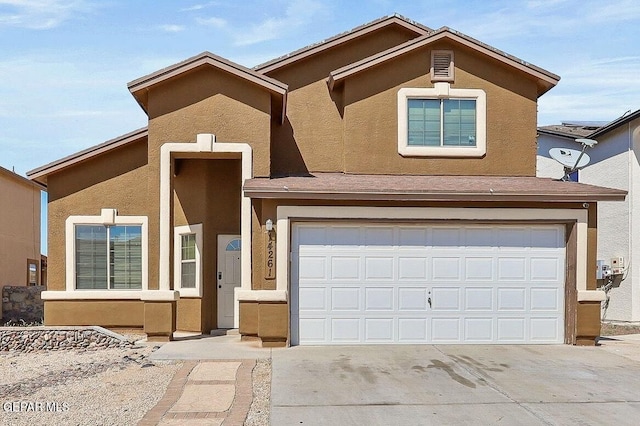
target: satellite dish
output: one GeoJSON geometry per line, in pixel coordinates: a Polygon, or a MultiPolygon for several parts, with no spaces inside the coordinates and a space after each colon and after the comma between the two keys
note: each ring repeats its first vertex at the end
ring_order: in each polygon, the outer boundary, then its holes
{"type": "Polygon", "coordinates": [[[590,157],[584,152],[588,147],[591,148],[598,143],[596,140],[581,138],[574,140],[582,145],[582,151],[564,148],[551,148],[549,151],[550,156],[564,166],[564,176],[559,180],[568,181],[571,173],[584,167],[590,163],[590,157]]]}
{"type": "Polygon", "coordinates": [[[573,169],[579,169],[584,167],[589,164],[590,158],[587,154],[582,152],[578,150],[569,149],[565,148],[553,148],[549,150],[549,155],[555,160],[561,164],[566,168],[573,169]]]}

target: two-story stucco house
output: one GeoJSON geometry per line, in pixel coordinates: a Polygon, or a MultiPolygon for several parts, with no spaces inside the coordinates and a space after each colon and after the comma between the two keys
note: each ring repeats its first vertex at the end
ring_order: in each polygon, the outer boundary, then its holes
{"type": "Polygon", "coordinates": [[[601,292],[596,290],[595,270],[597,201],[624,199],[625,191],[536,178],[536,100],[556,84],[560,77],[446,27],[434,30],[398,16],[386,17],[250,69],[207,52],[129,83],[132,95],[148,115],[148,126],[29,172],[30,178],[49,186],[49,291],[44,293],[46,324],[93,324],[143,327],[150,339],[168,339],[176,329],[206,332],[215,328],[237,328],[244,339],[259,339],[264,346],[350,344],[466,343],[593,343],[599,333],[601,292]]]}
{"type": "Polygon", "coordinates": [[[640,210],[640,196],[638,192],[638,183],[640,179],[640,109],[626,114],[608,123],[598,123],[594,126],[576,126],[569,122],[562,125],[540,127],[538,131],[538,177],[559,177],[563,175],[563,167],[549,156],[549,149],[556,147],[581,150],[581,145],[575,142],[575,138],[584,137],[597,140],[597,144],[586,151],[590,158],[590,163],[578,172],[577,178],[578,182],[621,189],[629,192],[625,202],[602,202],[598,204],[598,243],[597,258],[602,264],[617,269],[617,274],[605,276],[598,282],[599,286],[607,291],[607,297],[603,304],[603,319],[616,321],[633,322],[640,322],[640,249],[640,226],[636,216],[640,210]],[[612,258],[622,267],[615,268],[612,262],[612,258]],[[621,257],[622,265],[618,263],[621,257]]]}

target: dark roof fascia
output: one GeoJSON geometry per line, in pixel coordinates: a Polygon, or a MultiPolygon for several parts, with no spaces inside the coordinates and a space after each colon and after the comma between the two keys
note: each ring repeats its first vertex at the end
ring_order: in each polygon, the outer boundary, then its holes
{"type": "Polygon", "coordinates": [[[535,77],[540,81],[544,82],[538,94],[539,97],[557,84],[560,79],[558,75],[513,56],[464,34],[446,27],[442,28],[414,39],[338,69],[331,72],[329,78],[329,86],[332,90],[339,81],[368,68],[382,63],[444,38],[449,38],[474,49],[535,77]]]}
{"type": "Polygon", "coordinates": [[[143,94],[152,86],[191,70],[201,66],[208,65],[212,66],[237,76],[257,85],[262,87],[271,92],[282,97],[283,101],[283,111],[286,106],[286,94],[288,90],[288,85],[279,81],[236,63],[209,52],[204,52],[200,54],[155,72],[129,82],[127,86],[129,90],[145,112],[148,112],[143,94]]]}
{"type": "Polygon", "coordinates": [[[587,137],[593,139],[611,131],[622,125],[623,125],[639,117],[640,117],[640,110],[637,110],[631,113],[614,120],[608,124],[600,128],[592,133],[587,137]]]}
{"type": "Polygon", "coordinates": [[[140,140],[148,136],[148,128],[144,127],[107,141],[70,155],[50,163],[27,172],[26,175],[31,180],[46,186],[46,180],[48,175],[101,154],[111,151],[118,148],[140,140]]]}
{"type": "Polygon", "coordinates": [[[417,37],[432,32],[433,30],[417,22],[411,20],[399,14],[395,14],[377,19],[369,23],[358,26],[349,31],[333,36],[320,42],[302,48],[254,67],[254,70],[261,73],[267,73],[292,63],[323,51],[372,32],[392,24],[396,24],[415,32],[417,37]]]}
{"type": "Polygon", "coordinates": [[[538,133],[545,134],[562,138],[568,139],[574,141],[578,138],[582,137],[583,136],[575,135],[571,135],[564,133],[551,130],[538,128],[537,131],[538,133]]]}

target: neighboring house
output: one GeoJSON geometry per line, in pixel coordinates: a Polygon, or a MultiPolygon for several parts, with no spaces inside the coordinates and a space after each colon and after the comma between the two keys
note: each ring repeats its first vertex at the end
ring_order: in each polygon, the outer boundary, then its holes
{"type": "MultiPolygon", "coordinates": [[[[640,110],[627,114],[609,123],[594,123],[579,134],[575,134],[577,126],[567,122],[560,126],[546,126],[538,128],[538,176],[557,178],[563,176],[563,167],[549,157],[549,149],[555,147],[577,149],[581,149],[581,145],[575,142],[576,137],[596,139],[599,143],[586,151],[590,157],[590,164],[578,172],[578,182],[603,186],[629,191],[625,202],[602,202],[598,204],[597,260],[602,260],[605,265],[612,266],[612,259],[622,257],[624,264],[620,274],[599,280],[599,286],[608,289],[608,297],[603,306],[603,317],[608,320],[640,322],[640,230],[640,223],[636,216],[640,210],[640,168],[639,164],[640,152],[640,110]]],[[[590,268],[596,269],[596,264],[590,264],[590,268]]]]}
{"type": "Polygon", "coordinates": [[[42,278],[41,240],[41,215],[41,192],[44,186],[29,180],[9,170],[0,167],[0,289],[5,286],[16,286],[39,285],[47,283],[42,278]]]}
{"type": "Polygon", "coordinates": [[[143,327],[150,340],[167,340],[175,329],[208,332],[213,328],[238,328],[244,339],[259,339],[264,346],[317,344],[488,343],[593,343],[600,330],[600,305],[605,293],[596,290],[594,264],[596,253],[596,202],[625,199],[623,191],[536,177],[536,130],[537,98],[555,86],[560,77],[448,28],[433,30],[396,15],[378,20],[251,69],[206,52],[129,83],[129,90],[149,117],[148,126],[29,172],[30,178],[49,187],[49,291],[45,292],[45,324],[143,327]]]}

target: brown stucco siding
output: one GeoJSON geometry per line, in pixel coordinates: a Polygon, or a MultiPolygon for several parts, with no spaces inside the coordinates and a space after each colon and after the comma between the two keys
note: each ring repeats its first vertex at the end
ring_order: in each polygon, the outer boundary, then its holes
{"type": "Polygon", "coordinates": [[[252,250],[256,257],[252,257],[252,289],[257,290],[272,290],[276,288],[276,282],[275,278],[267,279],[265,273],[266,228],[266,220],[271,219],[275,225],[277,219],[276,210],[277,204],[270,202],[263,202],[267,200],[254,199],[252,202],[252,250]]]}
{"type": "MultiPolygon", "coordinates": [[[[65,220],[72,215],[100,215],[102,208],[116,208],[119,215],[149,216],[148,202],[147,171],[146,157],[147,147],[146,141],[142,140],[112,152],[96,157],[77,166],[51,174],[48,178],[49,197],[48,210],[48,290],[65,290],[65,220]]],[[[150,254],[153,246],[150,240],[149,248],[150,254]]]]}
{"type": "Polygon", "coordinates": [[[487,151],[485,156],[478,158],[444,158],[402,157],[398,152],[398,102],[397,95],[400,88],[426,88],[434,86],[429,73],[431,48],[425,47],[400,57],[390,63],[375,67],[347,80],[344,84],[344,160],[346,173],[369,174],[423,174],[458,175],[536,176],[536,83],[522,75],[508,69],[496,61],[488,61],[465,49],[447,44],[437,44],[432,49],[454,49],[455,61],[455,81],[450,88],[484,89],[487,99],[487,151]]]}
{"type": "Polygon", "coordinates": [[[77,301],[45,301],[44,307],[45,325],[59,326],[66,325],[98,325],[108,327],[142,327],[144,323],[144,303],[140,301],[109,301],[79,300],[77,301]]]}
{"type": "Polygon", "coordinates": [[[415,33],[404,28],[394,26],[385,28],[354,40],[350,41],[317,55],[267,73],[271,77],[288,84],[287,115],[284,125],[274,124],[272,131],[272,175],[300,174],[309,171],[344,171],[343,130],[341,111],[341,93],[331,93],[326,85],[329,72],[416,37],[415,33]]]}
{"type": "Polygon", "coordinates": [[[177,307],[177,326],[179,330],[199,331],[206,332],[217,327],[217,243],[218,235],[240,235],[241,176],[241,161],[228,159],[178,159],[176,165],[177,174],[174,178],[174,226],[203,223],[203,255],[202,259],[203,281],[203,297],[179,301],[177,307]]]}

